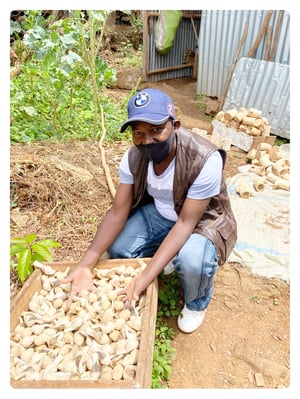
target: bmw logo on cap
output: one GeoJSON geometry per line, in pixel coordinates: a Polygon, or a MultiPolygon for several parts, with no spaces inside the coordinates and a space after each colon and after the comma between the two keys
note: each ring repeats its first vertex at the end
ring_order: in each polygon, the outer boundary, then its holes
{"type": "Polygon", "coordinates": [[[148,93],[144,92],[143,92],[139,94],[138,94],[135,100],[135,106],[138,107],[143,107],[147,105],[150,101],[150,97],[148,93]]]}

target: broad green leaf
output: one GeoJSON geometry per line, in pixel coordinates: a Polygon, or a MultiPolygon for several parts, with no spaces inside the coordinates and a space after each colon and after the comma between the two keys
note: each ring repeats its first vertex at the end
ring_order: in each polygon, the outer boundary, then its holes
{"type": "Polygon", "coordinates": [[[21,26],[18,21],[10,21],[10,35],[13,35],[14,32],[20,33],[21,31],[21,26]]]}
{"type": "Polygon", "coordinates": [[[25,238],[28,244],[30,244],[34,242],[37,237],[37,235],[35,234],[31,234],[33,235],[26,235],[25,238]]]}
{"type": "Polygon", "coordinates": [[[42,47],[40,50],[42,49],[45,53],[50,50],[54,48],[55,47],[55,43],[51,40],[50,39],[46,39],[42,42],[44,43],[43,49],[42,47]]]}
{"type": "Polygon", "coordinates": [[[31,106],[23,106],[22,108],[25,112],[28,115],[32,117],[37,115],[37,112],[35,108],[31,106]]]}
{"type": "Polygon", "coordinates": [[[59,37],[63,45],[67,48],[73,47],[73,46],[77,44],[76,41],[75,37],[74,32],[72,32],[59,37]]]}
{"type": "Polygon", "coordinates": [[[32,246],[32,250],[34,251],[44,258],[44,260],[50,261],[54,260],[53,259],[52,255],[48,248],[44,246],[37,243],[34,243],[32,246]]]}
{"type": "Polygon", "coordinates": [[[165,366],[164,364],[164,373],[163,373],[165,378],[168,378],[170,376],[171,370],[170,366],[166,364],[165,366]]]}
{"type": "Polygon", "coordinates": [[[34,253],[32,256],[32,263],[35,261],[43,262],[44,261],[44,257],[38,254],[39,253],[34,253]]]}
{"type": "Polygon", "coordinates": [[[24,282],[28,275],[30,275],[32,269],[31,264],[31,251],[28,249],[26,249],[26,250],[20,253],[18,259],[17,272],[21,282],[24,282]]]}
{"type": "Polygon", "coordinates": [[[37,243],[41,245],[42,245],[46,247],[61,247],[61,244],[59,242],[49,239],[43,239],[45,240],[41,240],[37,243]]]}
{"type": "Polygon", "coordinates": [[[10,243],[13,244],[25,245],[25,247],[28,243],[26,239],[22,238],[11,238],[10,243]]]}
{"type": "Polygon", "coordinates": [[[12,245],[10,248],[10,256],[12,256],[23,251],[29,249],[25,246],[21,245],[12,245]]]}
{"type": "Polygon", "coordinates": [[[76,61],[80,61],[82,60],[80,56],[79,55],[75,53],[70,50],[69,51],[67,55],[66,55],[61,58],[62,63],[66,63],[70,65],[71,65],[76,61]]]}

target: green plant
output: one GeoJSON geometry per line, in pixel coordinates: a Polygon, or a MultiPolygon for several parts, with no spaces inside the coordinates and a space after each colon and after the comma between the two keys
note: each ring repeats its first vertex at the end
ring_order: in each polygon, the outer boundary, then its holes
{"type": "MultiPolygon", "coordinates": [[[[125,67],[129,66],[134,67],[142,67],[142,65],[143,59],[142,61],[143,54],[141,46],[135,53],[131,53],[126,59],[122,58],[122,63],[125,67]]],[[[125,56],[126,58],[126,55],[125,56]]]]}
{"type": "Polygon", "coordinates": [[[278,305],[280,304],[279,299],[275,297],[273,301],[273,304],[277,306],[278,305]]]}
{"type": "MultiPolygon", "coordinates": [[[[106,110],[108,101],[101,94],[101,89],[105,86],[109,86],[116,78],[116,72],[98,55],[108,13],[107,11],[88,11],[88,25],[85,15],[80,11],[73,10],[70,17],[56,22],[47,27],[46,21],[40,12],[26,11],[22,30],[24,34],[22,42],[30,52],[31,56],[24,61],[21,73],[11,80],[11,99],[10,103],[13,122],[11,129],[11,142],[14,143],[38,140],[53,139],[61,140],[75,137],[80,139],[93,137],[97,139],[101,128],[99,121],[99,102],[106,110]],[[101,30],[100,37],[97,33],[101,30]]],[[[115,124],[111,132],[118,131],[121,124],[118,120],[119,110],[112,105],[108,105],[109,111],[113,116],[110,125],[115,124]]],[[[123,121],[123,113],[119,119],[123,121]]]]}
{"type": "Polygon", "coordinates": [[[259,295],[255,294],[251,297],[251,301],[258,304],[261,302],[261,297],[260,299],[259,295]]]}
{"type": "Polygon", "coordinates": [[[202,112],[205,112],[206,108],[206,105],[204,100],[205,96],[203,95],[197,95],[197,99],[199,107],[202,112]]]}
{"type": "Polygon", "coordinates": [[[197,95],[197,99],[200,110],[204,113],[206,118],[208,121],[212,121],[213,117],[212,115],[206,115],[206,109],[207,105],[205,100],[205,96],[203,95],[197,95]]]}
{"type": "Polygon", "coordinates": [[[171,371],[171,365],[176,353],[175,349],[171,347],[171,341],[174,337],[174,330],[168,326],[166,322],[159,317],[156,323],[155,340],[153,356],[152,381],[151,388],[162,388],[168,385],[168,380],[170,379],[171,371]]]}
{"type": "Polygon", "coordinates": [[[290,142],[290,140],[285,138],[277,137],[276,137],[274,145],[280,146],[282,145],[290,142]]]}
{"type": "Polygon", "coordinates": [[[45,239],[37,241],[37,237],[36,233],[31,235],[26,235],[25,238],[11,238],[10,254],[12,262],[11,263],[16,269],[19,279],[23,283],[28,276],[33,273],[33,262],[37,260],[41,262],[44,261],[52,261],[53,259],[52,254],[49,248],[60,247],[61,244],[53,240],[49,239],[45,239]],[[16,259],[18,263],[14,264],[14,259],[16,259]]]}
{"type": "Polygon", "coordinates": [[[172,275],[167,275],[160,274],[159,278],[160,284],[159,292],[158,293],[159,303],[158,316],[163,316],[167,317],[178,316],[179,312],[179,305],[178,307],[180,296],[179,283],[179,279],[178,275],[175,271],[172,275]]]}
{"type": "Polygon", "coordinates": [[[152,382],[152,388],[160,388],[167,387],[170,378],[172,362],[176,355],[176,350],[171,347],[171,342],[174,338],[174,330],[170,327],[166,321],[166,318],[178,316],[180,312],[179,309],[180,293],[179,286],[180,284],[178,274],[175,272],[170,275],[165,275],[161,273],[158,278],[159,283],[158,302],[158,306],[153,357],[152,382]]]}

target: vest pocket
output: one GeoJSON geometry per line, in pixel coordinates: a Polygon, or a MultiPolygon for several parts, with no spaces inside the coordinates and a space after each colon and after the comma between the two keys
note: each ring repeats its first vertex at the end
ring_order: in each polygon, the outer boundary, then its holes
{"type": "Polygon", "coordinates": [[[203,222],[196,227],[195,232],[203,235],[212,241],[216,247],[219,258],[219,264],[224,264],[228,258],[234,247],[237,239],[237,233],[236,222],[234,218],[230,218],[226,214],[221,216],[213,222],[207,220],[203,222]],[[208,227],[208,222],[210,224],[208,227]]]}
{"type": "Polygon", "coordinates": [[[217,230],[217,241],[216,245],[220,252],[220,263],[223,264],[225,263],[232,251],[235,245],[237,239],[236,220],[227,219],[222,221],[219,226],[216,226],[217,230]]]}

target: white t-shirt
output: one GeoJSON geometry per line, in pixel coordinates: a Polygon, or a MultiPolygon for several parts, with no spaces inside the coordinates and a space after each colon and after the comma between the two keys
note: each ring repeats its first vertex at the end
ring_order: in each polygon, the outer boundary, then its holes
{"type": "MultiPolygon", "coordinates": [[[[149,160],[147,182],[147,191],[154,199],[155,206],[160,214],[164,217],[173,221],[177,221],[178,217],[174,209],[173,192],[173,187],[175,163],[175,157],[161,176],[156,176],[153,166],[153,162],[149,160]]],[[[222,158],[219,152],[215,151],[208,159],[198,176],[188,191],[187,198],[194,199],[207,199],[219,194],[221,185],[222,173],[222,158]]],[[[128,150],[127,150],[120,163],[119,171],[120,183],[127,184],[133,184],[133,176],[130,171],[128,160],[128,150]]]]}

